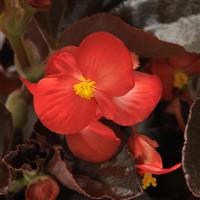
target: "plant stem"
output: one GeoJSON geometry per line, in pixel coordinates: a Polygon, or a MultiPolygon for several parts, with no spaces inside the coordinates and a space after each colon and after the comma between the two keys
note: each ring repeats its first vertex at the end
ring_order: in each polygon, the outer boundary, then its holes
{"type": "MultiPolygon", "coordinates": [[[[20,65],[21,69],[18,70],[22,71],[27,68],[30,67],[30,63],[27,56],[25,49],[20,36],[16,35],[7,35],[7,37],[16,55],[18,61],[20,65]]],[[[17,66],[15,67],[20,67],[18,66],[17,66]]]]}

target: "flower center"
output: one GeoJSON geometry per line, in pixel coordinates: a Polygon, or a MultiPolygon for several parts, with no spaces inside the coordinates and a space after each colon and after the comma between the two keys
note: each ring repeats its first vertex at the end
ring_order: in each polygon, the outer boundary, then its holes
{"type": "Polygon", "coordinates": [[[90,100],[93,96],[94,98],[94,94],[96,87],[96,82],[81,76],[80,78],[80,82],[74,85],[73,88],[74,92],[82,98],[87,99],[85,100],[90,100]]]}
{"type": "Polygon", "coordinates": [[[151,185],[154,187],[158,186],[157,185],[156,178],[151,176],[153,175],[150,173],[144,173],[144,175],[142,181],[142,186],[144,190],[151,185]]]}
{"type": "Polygon", "coordinates": [[[174,76],[174,86],[180,89],[184,89],[182,88],[188,83],[189,79],[187,74],[183,72],[176,72],[174,76]]]}

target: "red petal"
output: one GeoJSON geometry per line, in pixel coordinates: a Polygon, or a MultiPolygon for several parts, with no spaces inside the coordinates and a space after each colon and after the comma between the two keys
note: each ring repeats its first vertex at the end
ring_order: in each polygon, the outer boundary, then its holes
{"type": "Polygon", "coordinates": [[[96,102],[94,98],[90,100],[86,100],[75,94],[73,90],[73,85],[77,83],[76,80],[69,76],[61,74],[56,74],[58,75],[50,76],[46,77],[39,82],[36,91],[34,95],[34,105],[36,113],[43,124],[48,128],[53,131],[57,133],[64,134],[77,132],[88,125],[90,121],[96,117],[96,102]]]}
{"type": "Polygon", "coordinates": [[[170,99],[173,97],[172,91],[174,87],[173,85],[174,79],[175,70],[169,65],[168,65],[166,60],[164,59],[157,59],[152,61],[152,67],[151,69],[153,74],[158,75],[162,83],[163,89],[163,93],[162,95],[163,99],[169,100],[170,99]]]}
{"type": "Polygon", "coordinates": [[[20,79],[32,95],[33,94],[34,94],[37,87],[37,83],[31,83],[27,80],[22,77],[20,77],[20,79]]]}
{"type": "Polygon", "coordinates": [[[81,70],[85,77],[94,80],[97,84],[97,88],[101,90],[106,92],[112,96],[120,96],[126,93],[133,87],[134,83],[134,79],[131,75],[132,67],[132,61],[130,53],[124,44],[118,38],[113,35],[109,33],[103,32],[98,32],[91,34],[86,38],[82,41],[77,54],[77,60],[81,70]]]}
{"type": "Polygon", "coordinates": [[[140,135],[140,138],[144,139],[143,140],[154,148],[158,148],[159,146],[158,142],[157,141],[152,139],[145,135],[140,135]]]}
{"type": "Polygon", "coordinates": [[[172,57],[168,59],[168,63],[174,68],[177,70],[183,70],[188,67],[196,61],[199,56],[197,55],[199,54],[193,53],[186,53],[188,52],[185,53],[178,56],[172,57]]]}
{"type": "MultiPolygon", "coordinates": [[[[137,163],[142,164],[148,164],[152,165],[152,164],[158,167],[158,168],[162,168],[162,160],[158,152],[148,143],[144,140],[142,136],[133,134],[134,135],[129,138],[129,147],[131,151],[132,152],[135,159],[136,159],[137,163]]],[[[150,137],[149,140],[151,140],[150,137]]]]}
{"type": "Polygon", "coordinates": [[[139,171],[139,173],[144,173],[146,172],[158,175],[169,173],[181,167],[181,163],[180,163],[178,164],[177,164],[169,168],[160,168],[154,165],[148,164],[144,164],[138,165],[136,166],[139,171]]]}
{"type": "Polygon", "coordinates": [[[108,127],[97,121],[93,122],[87,127],[78,133],[77,134],[69,135],[66,136],[67,142],[70,149],[74,155],[83,160],[96,163],[105,161],[111,158],[116,152],[117,151],[120,144],[120,140],[116,137],[114,132],[108,127]]]}
{"type": "Polygon", "coordinates": [[[121,97],[114,98],[115,103],[116,107],[116,113],[113,120],[114,121],[119,124],[122,125],[126,126],[133,125],[144,120],[152,111],[155,107],[159,100],[161,95],[161,85],[160,81],[157,77],[157,76],[147,74],[139,72],[135,72],[135,85],[133,89],[123,96],[121,97]]]}
{"type": "Polygon", "coordinates": [[[101,91],[96,91],[95,93],[95,97],[98,105],[99,111],[97,114],[98,116],[102,116],[101,115],[107,118],[108,119],[112,120],[116,111],[115,104],[114,106],[113,98],[110,97],[104,93],[100,92],[101,91]]]}
{"type": "Polygon", "coordinates": [[[64,72],[68,71],[73,74],[76,72],[78,78],[82,75],[78,69],[76,65],[76,61],[75,57],[78,47],[74,46],[70,46],[63,48],[60,50],[51,55],[48,60],[45,71],[47,76],[48,75],[59,73],[64,71],[64,72]]]}

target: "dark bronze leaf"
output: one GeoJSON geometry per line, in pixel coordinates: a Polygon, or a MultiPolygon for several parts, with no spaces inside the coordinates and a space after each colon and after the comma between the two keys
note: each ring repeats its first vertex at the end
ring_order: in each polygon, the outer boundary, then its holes
{"type": "Polygon", "coordinates": [[[26,170],[31,171],[41,171],[44,169],[46,161],[47,160],[50,153],[50,149],[47,149],[41,146],[41,145],[34,141],[31,141],[25,144],[19,145],[18,145],[16,150],[12,151],[11,151],[5,156],[4,160],[7,165],[12,169],[18,171],[26,170]]]}
{"type": "Polygon", "coordinates": [[[200,122],[199,124],[200,116],[200,97],[192,106],[190,112],[187,125],[185,132],[185,142],[183,150],[183,168],[185,175],[186,181],[188,186],[191,191],[195,196],[200,197],[200,122]]]}
{"type": "Polygon", "coordinates": [[[157,38],[150,33],[144,31],[140,29],[135,28],[129,25],[124,22],[118,17],[108,14],[98,14],[91,17],[83,18],[85,19],[80,20],[65,30],[62,35],[59,44],[60,48],[61,47],[69,45],[79,45],[80,43],[88,34],[99,31],[104,31],[109,32],[115,35],[121,39],[126,45],[130,51],[136,52],[139,56],[144,57],[166,57],[179,54],[185,52],[184,48],[175,44],[170,43],[162,41],[157,38]]]}
{"type": "Polygon", "coordinates": [[[53,145],[57,145],[61,144],[62,141],[60,135],[53,132],[48,129],[39,121],[37,121],[34,126],[34,132],[32,136],[32,138],[33,138],[38,141],[41,145],[46,146],[53,145]]]}
{"type": "Polygon", "coordinates": [[[58,179],[62,183],[69,188],[87,196],[94,199],[105,198],[114,199],[116,200],[131,199],[141,193],[140,182],[137,176],[132,156],[125,146],[124,149],[115,157],[111,160],[100,164],[95,164],[78,161],[75,163],[71,163],[62,157],[61,149],[57,148],[55,150],[53,158],[50,161],[48,165],[48,171],[58,179]]]}

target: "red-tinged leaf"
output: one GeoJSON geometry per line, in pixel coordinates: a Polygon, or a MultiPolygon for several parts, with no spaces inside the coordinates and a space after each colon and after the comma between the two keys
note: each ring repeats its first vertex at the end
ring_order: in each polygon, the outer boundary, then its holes
{"type": "Polygon", "coordinates": [[[10,148],[12,144],[13,140],[14,131],[13,126],[11,115],[4,105],[0,104],[0,160],[10,148]]]}
{"type": "Polygon", "coordinates": [[[200,98],[198,98],[196,102],[192,105],[185,132],[185,144],[183,150],[183,168],[185,175],[186,181],[188,186],[191,191],[195,196],[200,197],[200,144],[200,125],[199,121],[200,117],[200,98]]]}
{"type": "Polygon", "coordinates": [[[11,178],[11,174],[6,164],[4,163],[0,163],[0,195],[3,195],[7,193],[8,189],[8,185],[10,184],[11,178]]]}
{"type": "Polygon", "coordinates": [[[111,160],[100,164],[94,164],[81,161],[73,164],[63,158],[61,150],[58,148],[55,149],[54,155],[48,164],[48,171],[58,179],[62,183],[67,187],[93,199],[105,198],[119,200],[125,200],[131,199],[141,193],[140,183],[135,170],[134,166],[134,162],[131,155],[125,147],[118,155],[111,160]],[[76,170],[76,174],[72,173],[76,170]]]}
{"type": "Polygon", "coordinates": [[[85,19],[80,20],[65,30],[62,35],[60,41],[60,47],[71,45],[79,45],[82,40],[89,34],[93,32],[102,31],[109,32],[113,34],[119,38],[125,43],[129,50],[137,54],[142,57],[166,57],[176,55],[185,52],[184,48],[175,44],[170,43],[162,41],[157,38],[150,33],[145,32],[142,30],[133,27],[129,25],[124,22],[118,17],[108,14],[98,14],[91,17],[83,18],[85,19]]]}

